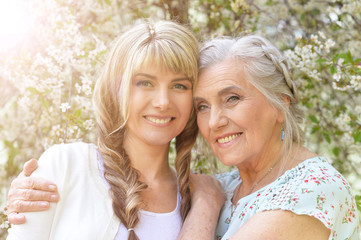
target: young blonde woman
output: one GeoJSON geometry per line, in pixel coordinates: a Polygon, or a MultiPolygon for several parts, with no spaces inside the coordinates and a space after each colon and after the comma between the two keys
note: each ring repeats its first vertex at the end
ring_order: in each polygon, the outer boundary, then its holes
{"type": "MultiPolygon", "coordinates": [[[[191,198],[189,185],[191,149],[195,141],[198,130],[192,104],[192,91],[196,83],[198,53],[197,40],[187,28],[173,22],[163,21],[155,23],[144,22],[134,26],[118,38],[110,52],[104,70],[96,83],[93,101],[95,108],[98,132],[98,145],[79,143],[57,145],[49,149],[41,156],[38,168],[32,176],[46,178],[56,184],[60,199],[57,203],[52,203],[47,211],[31,213],[26,213],[26,223],[21,225],[13,225],[9,232],[8,239],[130,239],[177,239],[183,222],[189,211],[191,198]],[[169,166],[168,157],[170,141],[176,137],[176,151],[175,170],[169,166]]],[[[199,194],[192,197],[196,205],[199,201],[194,200],[199,194]]],[[[219,200],[217,206],[220,210],[221,204],[219,200]]]]}

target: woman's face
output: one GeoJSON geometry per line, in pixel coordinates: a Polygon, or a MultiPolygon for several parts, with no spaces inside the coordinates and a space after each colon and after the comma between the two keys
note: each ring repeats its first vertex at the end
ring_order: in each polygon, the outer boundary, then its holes
{"type": "Polygon", "coordinates": [[[174,73],[170,71],[158,70],[152,66],[142,67],[133,77],[132,81],[129,105],[129,117],[127,123],[127,132],[126,137],[132,141],[138,142],[140,141],[150,145],[162,145],[167,144],[175,137],[183,131],[190,116],[192,105],[192,83],[183,73],[174,73]]]}
{"type": "Polygon", "coordinates": [[[253,159],[261,156],[271,149],[276,141],[280,142],[281,130],[281,124],[283,121],[283,115],[274,107],[269,103],[265,96],[252,85],[248,80],[239,63],[233,60],[228,60],[217,64],[207,69],[203,70],[200,74],[194,97],[194,105],[197,111],[197,120],[200,131],[209,144],[217,158],[224,164],[230,166],[237,166],[243,163],[252,163],[253,159]]]}

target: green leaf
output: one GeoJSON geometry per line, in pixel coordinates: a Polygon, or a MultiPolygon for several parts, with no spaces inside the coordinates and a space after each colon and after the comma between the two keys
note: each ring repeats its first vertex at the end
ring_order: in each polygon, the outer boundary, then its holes
{"type": "Polygon", "coordinates": [[[346,55],[345,62],[348,63],[353,63],[353,59],[350,51],[348,51],[346,55]]]}
{"type": "Polygon", "coordinates": [[[317,60],[316,59],[316,63],[328,62],[326,61],[328,60],[321,58],[317,60]]]}
{"type": "Polygon", "coordinates": [[[317,118],[315,116],[311,115],[310,114],[309,118],[311,121],[312,122],[318,124],[319,122],[317,118]]]}
{"type": "Polygon", "coordinates": [[[39,92],[36,88],[32,87],[29,87],[25,89],[27,90],[33,94],[39,94],[39,92]]]}
{"type": "Polygon", "coordinates": [[[341,58],[344,59],[344,63],[347,64],[347,63],[351,63],[353,62],[351,53],[349,50],[347,53],[343,53],[337,54],[333,57],[334,62],[335,61],[341,58]]]}
{"type": "Polygon", "coordinates": [[[81,115],[81,111],[82,113],[81,109],[77,109],[74,114],[75,119],[76,118],[79,118],[81,115]]]}
{"type": "Polygon", "coordinates": [[[340,148],[338,147],[334,147],[332,150],[333,154],[337,157],[339,156],[340,152],[340,148]]]}
{"type": "Polygon", "coordinates": [[[330,68],[330,71],[332,75],[336,73],[337,71],[336,67],[332,65],[330,68]]]}
{"type": "Polygon", "coordinates": [[[361,131],[359,130],[357,130],[354,134],[353,132],[353,137],[355,142],[361,142],[361,131]]]}
{"type": "Polygon", "coordinates": [[[355,197],[357,208],[360,212],[361,210],[361,195],[356,195],[355,197]]]}
{"type": "Polygon", "coordinates": [[[49,109],[49,105],[50,105],[48,101],[46,100],[48,99],[42,98],[41,101],[43,107],[48,110],[49,109]]]}
{"type": "Polygon", "coordinates": [[[328,143],[331,143],[331,139],[329,134],[326,132],[324,132],[322,133],[324,137],[328,143]]]}
{"type": "Polygon", "coordinates": [[[312,129],[311,134],[313,134],[319,131],[320,129],[320,127],[318,126],[314,126],[312,129]]]}

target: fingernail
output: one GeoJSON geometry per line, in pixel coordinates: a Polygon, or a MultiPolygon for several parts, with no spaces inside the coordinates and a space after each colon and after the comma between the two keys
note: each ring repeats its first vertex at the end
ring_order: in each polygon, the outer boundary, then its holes
{"type": "Polygon", "coordinates": [[[18,214],[14,217],[16,217],[16,219],[20,220],[24,218],[24,216],[19,214],[18,214]]]}
{"type": "Polygon", "coordinates": [[[50,191],[55,191],[56,190],[56,186],[54,185],[49,185],[48,188],[50,191]]]}
{"type": "Polygon", "coordinates": [[[48,203],[46,202],[42,202],[41,201],[40,206],[44,208],[48,207],[48,203]]]}
{"type": "Polygon", "coordinates": [[[57,200],[58,198],[58,196],[56,195],[52,195],[50,196],[51,200],[57,200]]]}

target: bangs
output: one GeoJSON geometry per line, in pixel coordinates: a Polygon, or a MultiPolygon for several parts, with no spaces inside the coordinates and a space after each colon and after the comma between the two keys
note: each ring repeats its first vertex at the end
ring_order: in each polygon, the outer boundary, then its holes
{"type": "Polygon", "coordinates": [[[165,40],[153,40],[149,43],[144,45],[142,49],[138,49],[137,55],[134,59],[132,69],[133,67],[133,74],[141,69],[141,68],[150,66],[155,68],[158,70],[170,71],[174,73],[182,73],[186,75],[192,82],[195,80],[195,71],[197,64],[195,57],[191,53],[187,53],[184,48],[173,42],[172,43],[165,40]]]}

